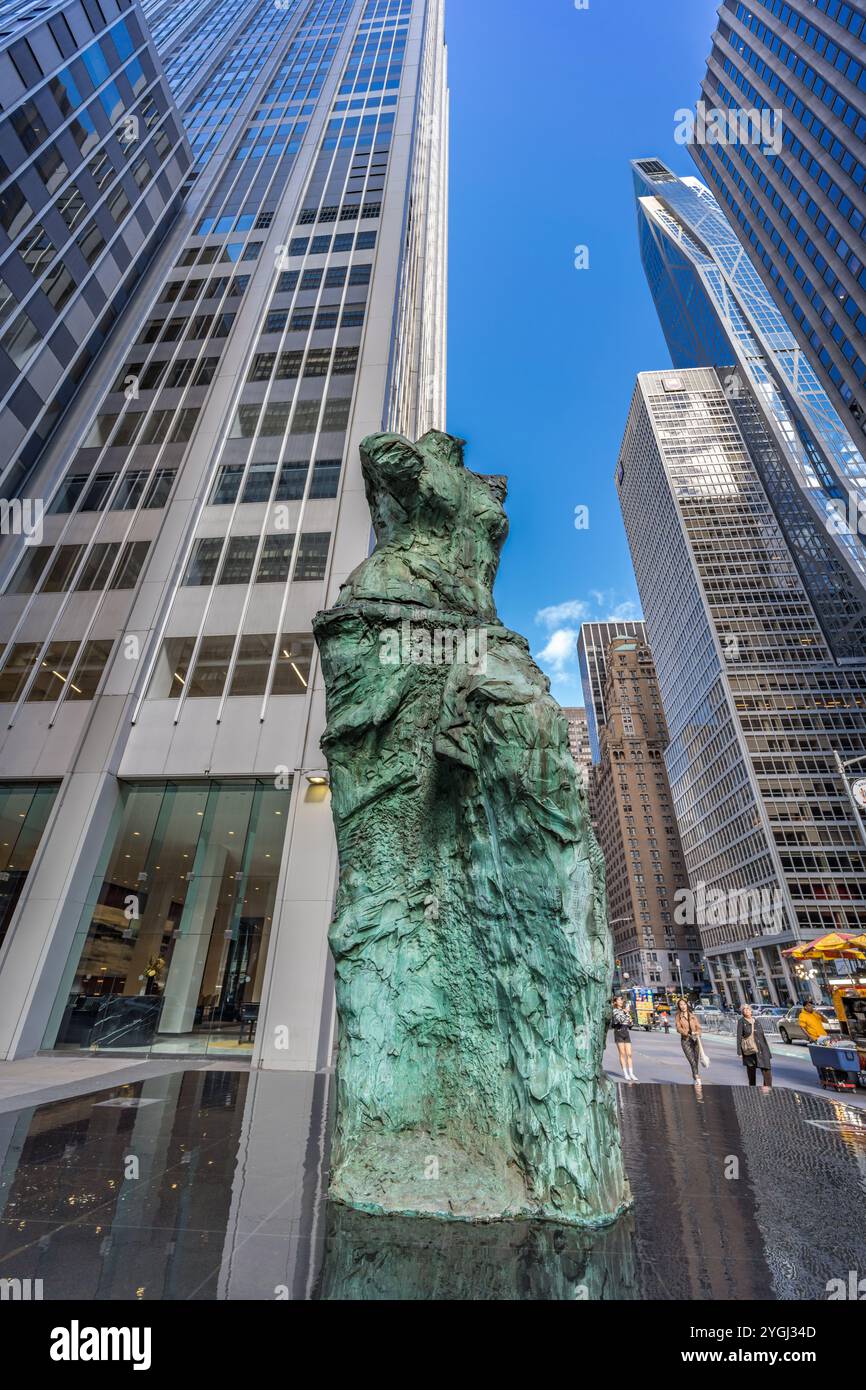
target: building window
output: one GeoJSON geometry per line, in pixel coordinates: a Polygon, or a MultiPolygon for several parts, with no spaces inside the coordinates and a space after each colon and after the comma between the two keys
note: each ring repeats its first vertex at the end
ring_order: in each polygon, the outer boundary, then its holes
{"type": "Polygon", "coordinates": [[[1,783],[0,788],[0,946],[4,939],[30,870],[58,790],[57,783],[1,783]]]}
{"type": "Polygon", "coordinates": [[[56,701],[65,690],[67,700],[90,700],[95,696],[98,684],[109,658],[112,646],[111,640],[86,642],[80,659],[75,666],[80,644],[76,641],[53,643],[47,648],[28,696],[28,701],[56,701]]]}
{"type": "MultiPolygon", "coordinates": [[[[303,496],[310,465],[308,460],[283,464],[274,496],[274,502],[300,500],[303,496]]],[[[277,464],[269,463],[249,466],[241,500],[243,504],[267,501],[270,496],[277,464]]],[[[312,499],[329,499],[337,496],[341,466],[340,459],[316,461],[308,495],[312,499]]],[[[234,503],[237,498],[244,472],[244,465],[232,464],[221,466],[210,500],[210,505],[226,505],[234,503]]]]}
{"type": "MultiPolygon", "coordinates": [[[[246,584],[251,580],[259,536],[252,535],[230,537],[218,580],[219,584],[246,584]]],[[[268,534],[265,539],[256,574],[256,583],[286,582],[289,564],[295,537],[287,534],[268,534]]],[[[293,578],[297,580],[323,580],[331,533],[305,533],[301,538],[293,578]]],[[[188,586],[208,586],[214,584],[223,545],[223,537],[207,537],[197,540],[184,582],[188,586]]]]}
{"type": "MultiPolygon", "coordinates": [[[[39,667],[27,696],[27,702],[55,701],[65,692],[68,700],[89,700],[93,698],[112,649],[112,640],[92,640],[85,643],[77,662],[81,645],[78,640],[49,643],[39,663],[39,667]]],[[[0,675],[0,703],[16,703],[23,691],[39,654],[41,642],[14,644],[0,675]]]]}
{"type": "MultiPolygon", "coordinates": [[[[223,695],[235,638],[230,635],[203,638],[193,674],[188,674],[195,643],[195,637],[173,637],[165,642],[150,692],[151,699],[178,698],[185,689],[188,698],[219,698],[223,695]]],[[[272,690],[274,695],[301,694],[307,689],[313,650],[313,636],[300,634],[283,634],[278,645],[272,690]]],[[[265,695],[267,678],[276,641],[275,634],[243,636],[233,676],[230,695],[265,695]]]]}
{"type": "Polygon", "coordinates": [[[252,1052],[251,1027],[241,1032],[241,1025],[254,1023],[261,992],[287,821],[289,794],[269,782],[249,781],[121,784],[119,806],[106,844],[104,879],[83,913],[70,960],[71,983],[59,995],[46,1036],[46,1045],[77,1050],[96,1046],[147,1050],[152,1046],[194,1054],[231,1043],[233,1055],[252,1052]]]}
{"type": "MultiPolygon", "coordinates": [[[[32,548],[25,556],[14,575],[8,593],[31,593],[38,589],[41,593],[60,592],[68,589],[85,549],[84,545],[62,545],[58,547],[44,546],[32,548]],[[44,581],[40,583],[41,573],[50,559],[51,563],[44,581]]],[[[145,541],[125,542],[121,550],[120,542],[98,543],[92,545],[75,583],[75,591],[94,591],[104,589],[113,566],[119,555],[120,559],[110,584],[111,589],[126,589],[134,587],[151,543],[145,541]]]]}
{"type": "MultiPolygon", "coordinates": [[[[177,470],[160,468],[152,477],[149,470],[140,469],[126,471],[110,503],[109,510],[134,510],[140,503],[146,510],[165,507],[177,470]]],[[[88,474],[72,474],[65,479],[49,509],[49,514],[64,514],[72,511],[84,492],[79,511],[101,511],[105,508],[110,491],[117,481],[118,473],[101,473],[96,475],[88,486],[88,474]]]]}

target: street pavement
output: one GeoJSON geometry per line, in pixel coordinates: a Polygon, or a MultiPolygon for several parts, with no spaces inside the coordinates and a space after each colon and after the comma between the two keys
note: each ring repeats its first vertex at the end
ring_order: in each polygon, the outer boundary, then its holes
{"type": "MultiPolygon", "coordinates": [[[[689,1067],[680,1045],[680,1038],[673,1029],[669,1035],[655,1031],[647,1033],[640,1029],[632,1029],[634,1068],[639,1083],[693,1084],[689,1067]]],[[[805,1046],[771,1044],[773,1085],[822,1096],[866,1109],[866,1089],[852,1092],[836,1092],[822,1088],[805,1046]]],[[[748,1084],[746,1071],[737,1054],[734,1040],[704,1032],[703,1037],[704,1047],[710,1059],[710,1067],[701,1073],[704,1086],[720,1085],[739,1086],[748,1084]]],[[[605,1070],[610,1078],[625,1085],[611,1031],[604,1056],[605,1070]]]]}

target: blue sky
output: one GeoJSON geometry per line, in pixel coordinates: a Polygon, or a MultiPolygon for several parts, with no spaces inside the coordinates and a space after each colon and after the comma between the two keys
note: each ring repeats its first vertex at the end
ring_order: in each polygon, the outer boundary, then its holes
{"type": "Polygon", "coordinates": [[[640,616],[638,597],[613,483],[614,469],[636,374],[671,364],[639,262],[629,158],[658,154],[681,174],[697,172],[688,154],[674,142],[674,112],[697,101],[719,0],[589,0],[589,9],[577,10],[573,0],[446,0],[451,92],[451,168],[448,429],[469,439],[467,464],[476,471],[508,474],[510,531],[495,595],[502,620],[526,635],[562,704],[583,704],[573,645],[581,619],[640,616]],[[589,269],[575,270],[575,246],[589,247],[589,269]],[[589,529],[575,529],[577,506],[589,507],[589,529]]]}

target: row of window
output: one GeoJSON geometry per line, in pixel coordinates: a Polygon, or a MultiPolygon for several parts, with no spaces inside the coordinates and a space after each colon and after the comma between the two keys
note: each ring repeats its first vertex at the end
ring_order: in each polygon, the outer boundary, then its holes
{"type": "Polygon", "coordinates": [[[126,472],[118,484],[118,474],[113,472],[98,473],[92,478],[87,473],[73,474],[66,477],[49,508],[49,514],[66,514],[72,512],[80,500],[79,512],[88,512],[133,510],[141,504],[144,509],[158,509],[165,506],[176,474],[175,469],[159,469],[153,474],[147,469],[133,469],[126,472]],[[109,500],[109,495],[116,484],[116,490],[109,500]]]}
{"type": "MultiPolygon", "coordinates": [[[[63,544],[57,547],[47,545],[28,548],[12,579],[6,594],[54,593],[68,590],[85,549],[84,545],[63,544]],[[50,566],[43,580],[42,575],[46,566],[50,566]]],[[[74,588],[75,592],[104,590],[108,582],[110,571],[119,557],[117,569],[109,586],[112,590],[135,588],[151,543],[145,541],[93,543],[74,588]]]]}
{"type": "Polygon", "coordinates": [[[334,236],[296,237],[289,242],[288,251],[289,256],[304,256],[308,251],[312,255],[318,255],[375,249],[377,235],[376,230],[356,233],[338,234],[334,236]]]}
{"type": "Polygon", "coordinates": [[[165,343],[183,340],[189,342],[204,339],[209,337],[222,338],[227,337],[232,327],[235,315],[232,311],[215,314],[202,314],[165,319],[161,317],[148,320],[136,342],[141,346],[158,342],[165,343]]]}
{"type": "Polygon", "coordinates": [[[341,315],[337,307],[322,307],[316,314],[312,308],[299,309],[290,315],[289,310],[274,310],[267,313],[262,330],[262,334],[283,333],[287,328],[291,331],[306,331],[313,327],[317,330],[332,330],[338,327],[347,328],[363,327],[366,308],[366,301],[357,301],[346,304],[341,315]]]}
{"type": "Polygon", "coordinates": [[[357,347],[310,350],[304,362],[304,351],[287,351],[279,354],[279,362],[275,352],[257,353],[252,364],[247,380],[251,382],[275,379],[293,379],[300,376],[302,368],[304,379],[327,376],[329,371],[334,375],[352,375],[357,370],[359,351],[357,347]]]}
{"type": "Polygon", "coordinates": [[[181,268],[193,265],[207,265],[219,262],[233,262],[257,259],[263,244],[260,240],[246,245],[242,242],[232,242],[217,246],[192,247],[185,250],[175,263],[175,268],[181,268]]]}
{"type": "MultiPolygon", "coordinates": [[[[276,643],[277,649],[271,693],[275,695],[303,694],[308,686],[314,639],[309,635],[283,634],[278,642],[275,634],[242,636],[228,696],[264,695],[276,643]]],[[[220,698],[224,691],[236,638],[232,635],[203,637],[192,672],[189,668],[195,645],[194,637],[169,638],[164,644],[163,661],[157,671],[150,693],[150,698],[177,698],[185,691],[187,698],[220,698]]]]}
{"type": "MultiPolygon", "coordinates": [[[[57,13],[39,28],[38,50],[23,36],[9,46],[9,56],[23,84],[32,89],[38,85],[39,77],[51,72],[62,60],[72,58],[81,46],[74,36],[65,15],[57,13]]],[[[4,27],[3,37],[10,37],[16,28],[24,28],[38,15],[50,8],[47,4],[27,6],[6,1],[2,8],[4,27]]],[[[100,57],[117,55],[121,59],[135,51],[127,21],[121,19],[102,39],[103,48],[100,57]]],[[[95,35],[106,28],[107,21],[100,5],[92,0],[84,0],[77,18],[86,22],[95,35]]],[[[137,43],[141,35],[134,17],[132,23],[137,43]]],[[[88,59],[88,72],[92,71],[93,58],[88,59]]],[[[90,55],[91,45],[82,52],[90,55]]]]}
{"type": "Polygon", "coordinates": [[[300,286],[301,290],[318,290],[324,285],[324,289],[341,289],[348,283],[351,288],[369,285],[371,275],[372,265],[368,263],[349,266],[334,266],[327,269],[313,268],[302,272],[295,270],[283,272],[280,276],[277,285],[277,293],[292,292],[300,286]]]}
{"type": "MultiPolygon", "coordinates": [[[[188,586],[233,585],[251,583],[255,567],[255,583],[285,583],[289,575],[289,568],[295,536],[286,533],[266,535],[257,568],[255,564],[260,535],[233,536],[228,541],[223,559],[224,537],[206,537],[197,539],[183,583],[188,586]]],[[[321,581],[324,577],[331,536],[327,533],[305,533],[301,537],[293,574],[294,581],[321,581]]]]}
{"type": "MultiPolygon", "coordinates": [[[[866,184],[866,168],[825,123],[802,102],[794,90],[773,76],[767,83],[777,92],[817,143],[823,147],[859,188],[866,184]]],[[[782,132],[783,142],[853,228],[862,235],[864,219],[842,188],[832,180],[822,157],[818,158],[787,128],[782,132]]],[[[818,223],[817,204],[809,203],[809,195],[800,183],[792,176],[786,184],[822,232],[828,224],[826,218],[818,223]]],[[[726,74],[753,100],[760,102],[757,91],[745,77],[735,62],[726,58],[723,64],[726,74]]],[[[859,116],[855,108],[850,106],[845,109],[853,114],[847,124],[855,123],[854,134],[862,139],[866,134],[866,116],[859,116]]],[[[755,59],[756,69],[768,69],[768,65],[757,59],[750,49],[744,49],[740,55],[748,60],[755,59]]],[[[720,93],[727,101],[736,101],[735,95],[720,85],[720,93]]]]}
{"type": "MultiPolygon", "coordinates": [[[[270,498],[277,467],[276,463],[253,464],[249,469],[240,499],[243,504],[267,502],[270,498]]],[[[277,502],[293,501],[302,499],[310,466],[309,461],[283,463],[273,500],[277,502]]],[[[312,499],[329,499],[337,496],[341,465],[340,459],[316,461],[308,495],[312,499]]],[[[243,464],[228,464],[221,467],[209,501],[211,506],[233,504],[237,499],[245,469],[243,464]]]]}
{"type": "Polygon", "coordinates": [[[250,277],[247,273],[230,277],[224,275],[173,280],[165,282],[158,297],[160,302],[188,302],[200,298],[241,297],[248,287],[250,277]]]}
{"type": "Polygon", "coordinates": [[[102,414],[96,417],[83,443],[83,448],[97,448],[107,445],[114,447],[125,446],[135,442],[141,445],[160,445],[165,442],[172,443],[187,443],[191,438],[199,413],[200,407],[186,407],[180,410],[170,409],[147,411],[102,414]]]}
{"type": "MultiPolygon", "coordinates": [[[[825,45],[830,42],[831,51],[827,53],[827,58],[842,72],[846,71],[849,62],[854,61],[847,55],[841,55],[837,45],[826,39],[824,46],[818,46],[823,37],[809,20],[798,15],[796,10],[784,0],[756,0],[765,8],[781,19],[790,28],[820,53],[825,53],[825,45]]],[[[866,24],[866,15],[843,0],[809,0],[815,9],[824,13],[842,27],[847,28],[855,38],[859,38],[866,24]]],[[[752,15],[745,5],[737,8],[738,17],[752,15]]]]}
{"type": "MultiPolygon", "coordinates": [[[[76,279],[60,257],[60,252],[40,222],[34,221],[30,230],[16,248],[35,281],[41,280],[40,287],[54,309],[59,311],[76,290],[76,279]]],[[[0,344],[21,370],[42,342],[42,335],[28,312],[23,309],[4,334],[0,344]]],[[[0,195],[0,221],[13,239],[34,216],[17,183],[10,183],[0,195]]],[[[145,154],[136,160],[131,172],[137,188],[144,189],[154,176],[154,166],[164,161],[171,147],[171,141],[165,128],[157,132],[148,148],[153,164],[145,154]]],[[[71,234],[87,213],[89,203],[75,182],[70,182],[59,197],[56,207],[71,234]]],[[[106,247],[106,240],[96,221],[90,221],[78,235],[74,244],[90,267],[106,247]]],[[[50,151],[38,162],[49,192],[68,176],[70,170],[56,151],[50,151]]],[[[119,176],[110,161],[106,149],[101,149],[90,160],[87,167],[100,193],[105,184],[119,176]]],[[[122,186],[118,186],[104,205],[116,226],[122,226],[132,204],[122,186]]],[[[6,286],[0,294],[0,318],[11,316],[18,302],[6,286]]],[[[150,126],[160,116],[153,99],[148,99],[141,111],[146,125],[150,126]]],[[[96,144],[98,137],[94,126],[87,141],[79,142],[83,156],[96,144]]],[[[0,168],[0,179],[6,169],[0,168]]]]}
{"type": "Polygon", "coordinates": [[[216,235],[234,232],[245,232],[251,230],[268,230],[273,223],[273,212],[264,212],[257,215],[250,213],[241,214],[231,213],[217,217],[211,216],[203,218],[196,227],[193,235],[197,236],[216,235]]]}
{"type": "Polygon", "coordinates": [[[190,384],[194,386],[209,386],[213,380],[219,364],[218,357],[191,357],[173,361],[165,360],[150,361],[145,368],[144,363],[130,362],[122,371],[111,388],[112,392],[122,392],[135,399],[139,390],[154,390],[161,386],[171,389],[184,387],[190,384]]]}
{"type": "Polygon", "coordinates": [[[298,225],[308,225],[316,222],[325,223],[344,222],[377,218],[381,217],[381,202],[365,203],[361,206],[357,204],[334,205],[306,208],[302,210],[298,219],[298,225]]]}
{"type": "MultiPolygon", "coordinates": [[[[46,649],[27,697],[27,702],[55,701],[65,690],[67,700],[89,700],[93,698],[113,645],[111,640],[92,640],[85,643],[82,650],[79,640],[52,642],[46,649]],[[81,659],[75,664],[81,649],[81,659]]],[[[22,693],[39,654],[41,642],[14,643],[0,674],[0,703],[15,703],[22,693]]],[[[0,657],[6,650],[0,647],[0,657]]]]}
{"type": "Polygon", "coordinates": [[[323,433],[339,433],[347,428],[352,398],[328,398],[324,405],[321,399],[297,401],[292,417],[293,402],[289,401],[273,402],[263,408],[262,403],[241,405],[238,409],[230,431],[229,438],[277,437],[285,436],[291,418],[290,436],[315,433],[320,426],[323,433]]]}

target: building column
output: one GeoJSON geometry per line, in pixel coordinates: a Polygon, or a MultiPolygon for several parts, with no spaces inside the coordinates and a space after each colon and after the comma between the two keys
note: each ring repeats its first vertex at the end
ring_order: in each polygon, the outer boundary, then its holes
{"type": "Polygon", "coordinates": [[[194,864],[192,885],[173,944],[170,965],[160,1018],[159,1033],[177,1035],[190,1033],[193,1029],[202,980],[211,942],[213,925],[223,884],[223,875],[227,853],[222,844],[205,842],[210,826],[209,819],[204,826],[194,864]]]}
{"type": "MultiPolygon", "coordinates": [[[[266,1069],[317,1070],[330,1064],[334,1023],[333,965],[327,936],[333,915],[338,871],[338,857],[332,819],[330,788],[310,786],[301,772],[293,781],[284,856],[278,884],[252,1064],[266,1069]]],[[[319,669],[307,727],[316,733],[307,735],[299,767],[320,768],[324,759],[318,745],[318,731],[324,727],[324,690],[319,669]]]]}

